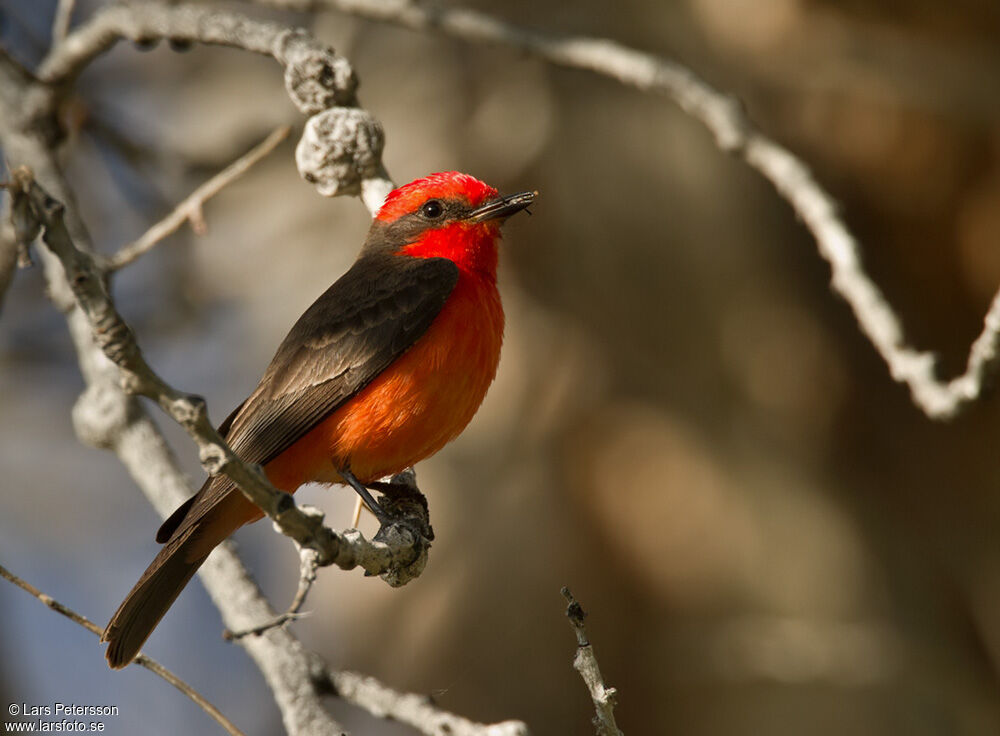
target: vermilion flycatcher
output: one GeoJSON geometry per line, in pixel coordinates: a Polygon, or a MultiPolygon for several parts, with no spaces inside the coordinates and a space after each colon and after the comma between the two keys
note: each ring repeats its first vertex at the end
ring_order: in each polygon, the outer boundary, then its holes
{"type": "MultiPolygon", "coordinates": [[[[379,210],[356,262],[296,321],[252,394],[221,424],[219,431],[242,460],[261,464],[274,486],[292,493],[305,482],[348,483],[367,496],[364,486],[400,471],[437,452],[465,428],[481,404],[498,366],[504,320],[496,279],[500,226],[505,218],[529,206],[535,192],[499,197],[495,189],[468,175],[454,172],[430,175],[393,191],[379,210]]],[[[264,516],[225,476],[212,477],[160,527],[155,539],[165,545],[113,615],[103,635],[111,668],[126,667],[211,550],[240,527],[264,516]]]]}

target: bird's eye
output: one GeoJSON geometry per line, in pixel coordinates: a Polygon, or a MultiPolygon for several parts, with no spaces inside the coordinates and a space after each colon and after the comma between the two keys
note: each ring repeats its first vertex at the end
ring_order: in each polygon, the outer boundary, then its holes
{"type": "Polygon", "coordinates": [[[424,217],[431,219],[435,219],[439,217],[443,214],[444,209],[440,201],[432,199],[423,204],[421,208],[421,212],[424,217]]]}

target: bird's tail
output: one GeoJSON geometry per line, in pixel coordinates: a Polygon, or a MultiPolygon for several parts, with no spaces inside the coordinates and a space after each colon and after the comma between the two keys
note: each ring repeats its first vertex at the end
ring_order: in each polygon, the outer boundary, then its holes
{"type": "Polygon", "coordinates": [[[208,555],[195,548],[205,546],[196,543],[195,527],[189,527],[186,532],[171,540],[163,547],[114,614],[102,635],[102,640],[110,643],[105,654],[111,668],[117,669],[127,666],[134,658],[153,630],[208,555]]]}
{"type": "Polygon", "coordinates": [[[105,657],[113,669],[123,668],[131,662],[166,612],[215,547],[240,527],[263,516],[263,512],[248,500],[223,477],[209,478],[198,493],[179,508],[160,528],[156,538],[164,545],[112,617],[102,635],[102,641],[109,642],[105,657]]]}

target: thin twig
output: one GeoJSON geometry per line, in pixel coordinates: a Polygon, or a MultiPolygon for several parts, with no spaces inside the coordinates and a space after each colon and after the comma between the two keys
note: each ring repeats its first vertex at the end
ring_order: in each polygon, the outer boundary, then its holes
{"type": "MultiPolygon", "coordinates": [[[[233,724],[212,704],[183,680],[151,658],[143,654],[134,661],[164,679],[189,698],[224,728],[232,736],[246,736],[233,724]]],[[[101,636],[103,629],[65,605],[46,594],[0,565],[0,577],[7,580],[36,598],[48,607],[99,637],[101,636]]]]}
{"type": "Polygon", "coordinates": [[[53,43],[58,43],[64,40],[68,34],[72,19],[72,16],[75,4],[75,0],[59,0],[55,12],[52,30],[52,37],[53,43]]]}
{"type": "Polygon", "coordinates": [[[173,211],[151,227],[138,239],[124,246],[103,264],[107,271],[115,271],[131,263],[150,250],[158,243],[177,230],[186,222],[190,222],[194,232],[201,236],[207,229],[203,214],[203,205],[213,196],[241,176],[275,149],[279,143],[286,139],[291,130],[290,126],[284,125],[275,129],[260,143],[196,189],[175,207],[173,211]]]}
{"type": "Polygon", "coordinates": [[[766,178],[794,210],[815,238],[821,256],[831,265],[833,290],[849,303],[861,330],[884,359],[893,379],[908,386],[914,404],[931,419],[948,419],[982,395],[987,378],[1000,367],[1000,289],[985,316],[983,330],[971,346],[965,372],[949,380],[938,379],[935,353],[916,349],[907,343],[901,320],[863,266],[859,243],[838,215],[835,199],[818,183],[802,161],[756,128],[736,98],[718,91],[680,63],[651,54],[644,53],[607,39],[547,34],[508,23],[479,11],[436,4],[420,4],[404,0],[255,0],[273,7],[304,10],[322,7],[373,20],[422,31],[433,31],[465,41],[510,46],[558,66],[590,71],[642,90],[663,93],[710,130],[722,150],[736,155],[766,178]]]}
{"type": "Polygon", "coordinates": [[[566,614],[576,634],[578,645],[573,664],[587,686],[595,707],[596,714],[593,720],[598,736],[622,736],[622,732],[616,724],[613,711],[617,703],[617,692],[615,688],[606,686],[600,671],[597,659],[592,646],[587,637],[584,622],[586,614],[580,604],[576,601],[567,587],[563,587],[561,591],[568,604],[566,614]]]}
{"type": "Polygon", "coordinates": [[[229,641],[237,640],[250,635],[259,635],[273,628],[279,627],[301,616],[300,610],[317,577],[318,566],[318,554],[313,550],[300,547],[300,575],[298,587],[292,602],[285,612],[261,624],[236,631],[224,629],[223,638],[229,641]]]}
{"type": "Polygon", "coordinates": [[[347,671],[325,671],[322,685],[332,693],[347,702],[355,705],[380,718],[392,720],[407,725],[428,736],[528,736],[530,731],[523,721],[510,720],[492,724],[477,723],[438,708],[430,697],[409,693],[402,693],[386,686],[373,678],[347,671]]]}

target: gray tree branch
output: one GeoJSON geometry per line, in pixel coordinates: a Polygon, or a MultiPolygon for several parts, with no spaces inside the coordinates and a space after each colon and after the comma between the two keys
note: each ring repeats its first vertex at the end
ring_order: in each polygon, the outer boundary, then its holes
{"type": "MultiPolygon", "coordinates": [[[[267,0],[266,4],[295,9],[330,8],[380,21],[422,30],[432,30],[469,41],[495,43],[516,47],[554,64],[593,71],[641,89],[662,92],[710,129],[721,149],[736,154],[768,179],[798,214],[818,242],[820,253],[831,264],[833,287],[850,304],[862,330],[886,360],[893,378],[908,385],[914,401],[929,417],[947,418],[981,395],[983,381],[999,362],[997,343],[1000,330],[1000,293],[987,312],[984,328],[970,350],[966,373],[947,382],[936,378],[934,355],[908,346],[898,316],[863,268],[857,241],[837,215],[835,202],[798,158],[757,130],[736,100],[713,89],[681,65],[601,39],[557,37],[523,29],[475,11],[420,6],[407,2],[376,2],[372,0],[267,0]]],[[[266,24],[195,9],[146,4],[106,9],[57,48],[37,72],[50,85],[66,85],[85,65],[121,38],[140,40],[165,37],[230,45],[273,56],[286,65],[286,81],[293,99],[303,112],[314,115],[336,105],[353,105],[353,75],[344,75],[342,66],[318,63],[319,77],[306,73],[305,93],[297,94],[287,49],[316,61],[327,54],[302,34],[266,24]],[[339,74],[341,87],[334,91],[324,81],[339,74]],[[337,92],[349,87],[351,92],[338,99],[337,92]]],[[[375,208],[392,184],[378,162],[342,189],[360,191],[369,210],[375,208]]],[[[198,425],[204,417],[204,408],[183,395],[161,394],[155,375],[140,377],[133,390],[149,381],[172,415],[177,411],[183,423],[198,425]]],[[[209,466],[233,472],[253,488],[259,479],[253,468],[233,469],[223,447],[213,441],[203,448],[209,466]]],[[[336,692],[361,691],[348,686],[350,673],[325,673],[302,651],[297,662],[310,661],[310,687],[343,679],[336,692]]],[[[109,438],[131,469],[130,452],[162,444],[162,438],[145,436],[131,448],[126,431],[109,438]]],[[[54,97],[49,87],[32,96],[25,110],[51,111],[54,97]]],[[[160,469],[176,486],[179,474],[164,444],[159,451],[160,469]]],[[[96,356],[80,356],[85,375],[107,369],[96,356]]],[[[64,289],[53,292],[57,303],[70,310],[72,297],[64,289]]],[[[247,641],[264,640],[288,633],[276,628],[247,641]]],[[[143,433],[152,428],[147,419],[131,428],[143,433]]],[[[112,390],[92,382],[87,393],[112,390]]],[[[22,74],[12,66],[2,71],[10,78],[22,74]]],[[[74,417],[83,425],[87,412],[79,408],[74,417]]],[[[55,196],[71,204],[70,196],[53,189],[55,196]]],[[[280,502],[269,496],[277,515],[281,514],[280,502]]],[[[223,565],[219,571],[230,578],[235,573],[223,565]]]]}
{"type": "Polygon", "coordinates": [[[287,610],[270,620],[250,628],[237,631],[226,629],[223,633],[223,638],[233,640],[252,635],[259,635],[272,628],[281,626],[300,616],[300,611],[303,604],[317,578],[319,565],[317,553],[313,550],[299,547],[300,561],[300,578],[296,593],[287,610]]]}
{"type": "Polygon", "coordinates": [[[19,258],[19,249],[13,226],[9,224],[8,218],[4,217],[3,222],[0,226],[0,313],[2,313],[3,303],[8,289],[13,280],[19,258]]]}
{"type": "Polygon", "coordinates": [[[713,88],[684,65],[655,55],[644,53],[607,39],[547,34],[512,24],[475,10],[432,4],[419,4],[403,0],[255,0],[261,4],[293,10],[330,9],[376,21],[423,31],[431,31],[473,43],[485,43],[512,47],[558,66],[590,71],[642,90],[663,93],[712,132],[720,149],[737,156],[771,182],[780,196],[787,201],[815,238],[821,256],[831,265],[833,289],[849,304],[861,330],[885,360],[892,378],[908,386],[914,404],[931,419],[948,419],[982,395],[986,381],[1000,366],[1000,289],[984,318],[984,328],[970,348],[965,372],[949,380],[939,380],[936,371],[937,359],[933,352],[916,349],[907,342],[900,318],[863,266],[859,243],[838,214],[835,199],[818,183],[802,160],[765,135],[752,123],[738,100],[713,88]]]}
{"type": "MultiPolygon", "coordinates": [[[[77,309],[71,287],[56,256],[45,248],[38,252],[51,300],[64,312],[86,386],[73,411],[74,426],[81,440],[94,446],[113,450],[164,519],[193,492],[164,438],[141,405],[121,389],[119,370],[104,354],[94,340],[91,325],[81,309],[77,309]]],[[[0,50],[0,141],[9,160],[30,164],[36,177],[66,206],[64,217],[71,236],[80,247],[90,249],[90,239],[52,149],[50,121],[36,119],[31,113],[39,108],[39,98],[51,94],[0,50]]],[[[273,692],[288,734],[315,736],[339,732],[341,726],[329,716],[314,685],[315,660],[289,631],[277,628],[260,637],[252,637],[240,642],[255,662],[273,692]]],[[[228,544],[216,549],[199,573],[229,628],[241,628],[276,615],[228,544]]]]}
{"type": "Polygon", "coordinates": [[[380,717],[405,724],[428,736],[528,736],[529,732],[526,725],[522,721],[511,720],[493,724],[476,723],[438,708],[428,696],[402,693],[387,687],[373,678],[347,671],[327,671],[323,683],[329,691],[380,717]]]}
{"type": "Polygon", "coordinates": [[[71,23],[75,4],[75,0],[58,0],[53,20],[52,31],[52,39],[54,43],[63,40],[68,34],[71,23]]]}
{"type": "Polygon", "coordinates": [[[286,67],[286,80],[294,103],[305,114],[314,114],[335,106],[354,104],[357,80],[348,61],[304,31],[254,19],[241,15],[190,5],[168,6],[157,1],[105,7],[53,47],[36,72],[37,79],[55,87],[71,82],[89,63],[124,38],[139,43],[167,39],[227,46],[273,57],[286,67]]]}
{"type": "MultiPolygon", "coordinates": [[[[53,153],[58,137],[54,114],[59,97],[75,75],[120,37],[204,40],[272,54],[286,67],[286,87],[299,109],[314,115],[322,106],[353,101],[337,96],[334,52],[314,42],[308,34],[202,9],[145,4],[102,11],[55,49],[41,68],[51,74],[48,83],[40,82],[0,50],[0,142],[14,161],[30,164],[36,176],[19,173],[14,190],[44,228],[51,250],[40,250],[51,298],[66,314],[87,387],[72,413],[79,437],[91,445],[113,449],[163,517],[191,492],[161,434],[134,398],[122,389],[121,376],[130,390],[153,390],[158,402],[190,428],[209,429],[204,453],[210,467],[227,470],[274,501],[278,517],[321,546],[317,556],[336,564],[361,564],[370,570],[401,571],[390,582],[400,584],[420,571],[421,560],[399,567],[399,552],[412,559],[411,531],[390,526],[388,538],[371,544],[354,531],[339,536],[322,526],[320,516],[287,504],[286,494],[271,495],[260,470],[227,457],[225,443],[216,443],[201,401],[168,388],[143,361],[131,333],[107,296],[102,273],[91,253],[90,240],[53,153]],[[39,181],[44,181],[55,197],[42,190],[39,181]]],[[[330,692],[333,673],[283,627],[240,640],[267,679],[289,734],[336,734],[342,730],[322,706],[320,695],[330,692]]],[[[199,572],[229,629],[244,629],[276,615],[227,543],[212,554],[199,572]]],[[[342,177],[335,193],[358,193],[373,212],[393,186],[377,154],[363,148],[373,124],[346,107],[353,124],[354,139],[331,141],[341,165],[324,175],[342,177]],[[366,155],[367,165],[350,165],[366,155]]],[[[430,721],[422,727],[416,719],[413,724],[425,733],[439,733],[430,721]]],[[[353,691],[346,687],[340,697],[354,703],[353,691]]],[[[494,733],[491,725],[467,733],[494,733]]],[[[354,84],[352,72],[339,78],[354,84]]],[[[432,708],[428,713],[440,717],[442,712],[432,708]]],[[[391,707],[377,715],[392,715],[391,707]]],[[[362,696],[356,704],[367,707],[362,696]]]]}
{"type": "Polygon", "coordinates": [[[561,591],[568,604],[566,615],[576,635],[578,647],[572,664],[586,684],[596,712],[593,722],[598,736],[624,736],[618,727],[614,716],[614,709],[617,704],[617,690],[605,684],[595,653],[587,635],[584,621],[587,614],[572,595],[568,588],[563,587],[561,591]]]}
{"type": "Polygon", "coordinates": [[[92,255],[76,247],[65,224],[65,207],[46,192],[35,180],[29,169],[22,167],[14,171],[9,189],[13,208],[23,207],[23,198],[27,198],[41,228],[44,242],[60,261],[77,304],[90,324],[94,339],[103,352],[120,370],[122,388],[129,394],[137,394],[155,400],[164,411],[186,430],[198,446],[203,466],[212,475],[223,473],[237,484],[247,497],[265,511],[283,533],[301,546],[316,551],[319,565],[336,565],[346,570],[361,565],[370,575],[381,575],[395,584],[404,584],[421,572],[426,561],[429,531],[425,505],[420,503],[402,504],[399,499],[392,499],[385,509],[391,514],[396,511],[395,522],[381,529],[376,542],[370,542],[355,530],[339,533],[322,525],[322,515],[317,512],[307,513],[297,507],[292,496],[273,487],[260,468],[245,463],[230,449],[209,420],[204,400],[178,391],[164,382],[145,361],[132,331],[117,311],[105,286],[103,272],[92,255]]]}
{"type": "MultiPolygon", "coordinates": [[[[104,275],[97,261],[84,249],[77,249],[63,222],[59,201],[48,201],[43,190],[25,182],[24,193],[31,197],[36,215],[44,221],[46,242],[60,258],[67,272],[74,296],[91,322],[97,341],[106,356],[121,369],[124,390],[151,398],[192,436],[198,447],[203,465],[210,474],[224,473],[272,518],[282,531],[304,547],[317,551],[319,565],[335,564],[348,570],[360,564],[369,574],[390,574],[399,585],[419,573],[427,544],[420,535],[427,519],[405,528],[383,530],[382,541],[372,544],[359,535],[339,535],[321,524],[321,517],[299,511],[290,495],[273,488],[259,468],[248,466],[235,456],[209,422],[203,399],[181,393],[164,383],[146,363],[129,328],[116,311],[104,285],[104,275]],[[416,564],[408,574],[403,569],[416,564]]],[[[349,109],[354,119],[368,115],[353,107],[357,80],[348,61],[304,31],[190,5],[166,6],[155,2],[104,8],[57,45],[41,63],[36,77],[55,100],[60,86],[69,82],[88,64],[121,39],[142,40],[170,39],[224,45],[272,56],[284,66],[286,90],[301,111],[316,116],[349,109]]],[[[381,141],[373,142],[357,134],[360,123],[346,133],[347,142],[333,139],[327,143],[348,161],[366,160],[342,172],[343,184],[340,193],[378,187],[385,172],[380,163],[381,141]],[[363,188],[362,178],[377,179],[363,188]]],[[[55,107],[51,100],[30,114],[55,107]]]]}

